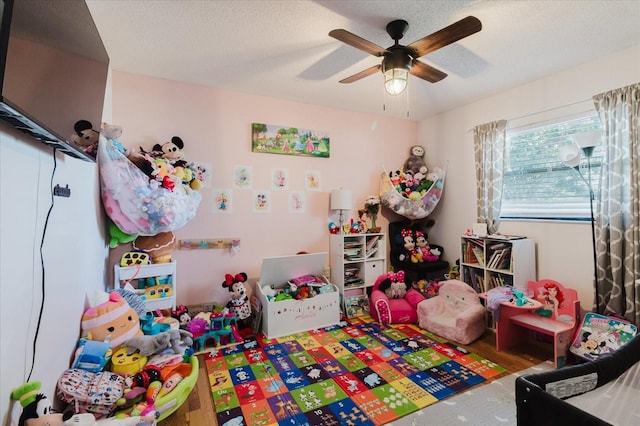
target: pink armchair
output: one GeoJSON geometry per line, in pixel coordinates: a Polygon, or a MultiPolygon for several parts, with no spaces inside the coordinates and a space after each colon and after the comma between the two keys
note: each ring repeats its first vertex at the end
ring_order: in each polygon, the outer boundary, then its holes
{"type": "Polygon", "coordinates": [[[419,303],[426,299],[424,296],[405,282],[404,271],[398,271],[397,273],[389,272],[379,276],[373,286],[370,301],[370,315],[377,321],[383,324],[398,323],[405,324],[416,323],[418,318],[416,309],[419,303]]]}
{"type": "Polygon", "coordinates": [[[420,327],[449,340],[462,344],[468,344],[480,337],[485,330],[485,310],[481,303],[477,294],[469,285],[464,282],[456,280],[448,280],[440,283],[439,295],[420,302],[417,309],[420,327]]]}

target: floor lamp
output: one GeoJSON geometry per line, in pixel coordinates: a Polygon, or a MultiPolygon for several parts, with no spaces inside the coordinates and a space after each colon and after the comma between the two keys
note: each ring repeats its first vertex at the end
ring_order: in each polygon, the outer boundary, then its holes
{"type": "Polygon", "coordinates": [[[597,270],[597,258],[596,247],[595,226],[594,203],[595,195],[592,184],[592,178],[591,159],[594,149],[600,142],[603,133],[600,129],[595,131],[574,134],[572,138],[574,143],[570,145],[565,146],[560,149],[560,159],[568,166],[576,170],[589,189],[592,244],[594,274],[595,296],[595,308],[597,314],[600,310],[599,295],[599,284],[597,270]],[[586,179],[582,170],[581,165],[582,160],[581,155],[586,158],[586,165],[587,175],[586,179]]]}

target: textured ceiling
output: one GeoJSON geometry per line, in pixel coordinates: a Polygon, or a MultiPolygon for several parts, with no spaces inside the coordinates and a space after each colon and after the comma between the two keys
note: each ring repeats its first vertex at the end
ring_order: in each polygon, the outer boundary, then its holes
{"type": "Polygon", "coordinates": [[[640,44],[640,0],[527,1],[309,1],[305,0],[279,1],[206,1],[138,0],[120,1],[86,0],[115,69],[172,80],[348,110],[393,115],[418,120],[612,53],[640,44]],[[342,28],[384,47],[394,44],[385,31],[386,24],[395,19],[406,19],[410,26],[401,43],[406,45],[469,15],[479,18],[483,26],[482,31],[421,58],[425,62],[447,73],[448,77],[437,83],[429,83],[410,75],[408,95],[384,96],[381,72],[350,84],[339,84],[339,80],[379,63],[379,59],[327,36],[332,29],[342,28]]]}

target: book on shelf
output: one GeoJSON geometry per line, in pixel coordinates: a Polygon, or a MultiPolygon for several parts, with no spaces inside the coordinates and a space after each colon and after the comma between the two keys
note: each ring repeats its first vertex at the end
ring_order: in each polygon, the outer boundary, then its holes
{"type": "Polygon", "coordinates": [[[373,256],[377,253],[377,247],[375,247],[366,251],[366,257],[367,259],[372,257],[373,256]]]}
{"type": "Polygon", "coordinates": [[[511,248],[506,248],[501,255],[500,258],[497,263],[495,269],[506,270],[510,270],[511,268],[511,248]]]}
{"type": "Polygon", "coordinates": [[[482,293],[486,291],[484,284],[484,279],[483,275],[478,273],[474,270],[470,268],[469,274],[470,272],[471,285],[477,293],[482,293]]]}
{"type": "Polygon", "coordinates": [[[483,267],[485,266],[485,262],[484,253],[483,249],[479,247],[474,247],[473,246],[472,251],[476,259],[478,264],[483,267]]]}
{"type": "Polygon", "coordinates": [[[367,239],[366,246],[366,250],[367,252],[376,246],[379,239],[379,236],[372,236],[372,237],[367,239]]]}

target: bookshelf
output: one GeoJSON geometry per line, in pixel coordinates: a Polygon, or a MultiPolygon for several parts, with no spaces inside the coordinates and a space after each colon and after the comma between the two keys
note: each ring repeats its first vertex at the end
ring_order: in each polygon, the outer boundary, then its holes
{"type": "Polygon", "coordinates": [[[369,234],[331,234],[330,239],[330,254],[331,272],[330,276],[331,282],[339,288],[347,316],[357,316],[362,310],[356,308],[365,305],[368,312],[368,298],[372,287],[378,277],[386,271],[386,236],[382,233],[373,233],[369,234]]]}
{"type": "Polygon", "coordinates": [[[526,291],[528,280],[536,280],[535,259],[535,242],[531,239],[519,237],[474,237],[462,236],[461,241],[461,278],[470,285],[479,293],[484,293],[497,286],[510,285],[522,291],[526,291]]]}
{"type": "MultiPolygon", "coordinates": [[[[474,288],[480,295],[496,287],[509,285],[526,292],[529,280],[536,280],[535,257],[535,242],[531,239],[520,237],[480,237],[462,236],[461,241],[461,260],[460,265],[461,279],[474,288]]],[[[495,329],[495,321],[492,313],[488,312],[486,317],[487,327],[495,329]]]]}

